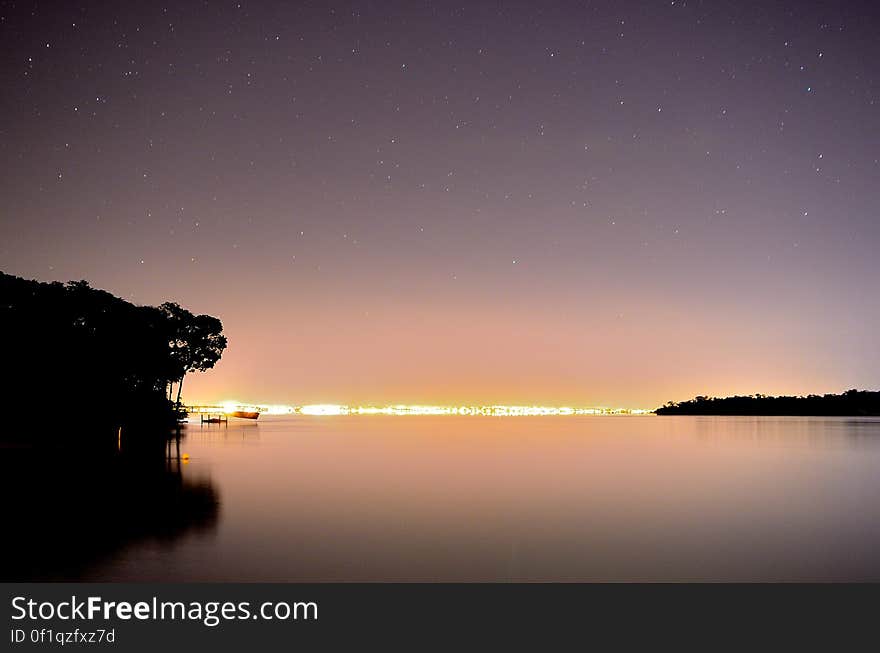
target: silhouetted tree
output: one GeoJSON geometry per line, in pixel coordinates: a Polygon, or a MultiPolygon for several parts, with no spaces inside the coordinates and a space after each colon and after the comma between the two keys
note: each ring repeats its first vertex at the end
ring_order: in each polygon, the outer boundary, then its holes
{"type": "Polygon", "coordinates": [[[169,385],[168,394],[169,400],[173,389],[173,382],[177,382],[177,394],[175,402],[180,404],[183,382],[186,374],[195,371],[205,371],[212,368],[219,360],[227,345],[227,339],[222,334],[222,324],[219,319],[208,315],[194,315],[189,311],[172,302],[165,302],[158,308],[166,316],[169,332],[169,342],[170,354],[176,373],[169,385]]]}
{"type": "Polygon", "coordinates": [[[805,397],[789,396],[769,396],[761,394],[720,398],[697,396],[693,400],[682,402],[668,402],[654,412],[659,415],[734,415],[847,416],[855,416],[880,415],[880,392],[864,391],[852,389],[841,394],[809,395],[805,397]]]}
{"type": "Polygon", "coordinates": [[[160,307],[138,306],[90,286],[86,281],[41,283],[0,273],[0,342],[3,364],[0,380],[5,404],[14,408],[5,415],[8,434],[27,431],[15,428],[38,414],[42,424],[86,418],[94,437],[125,424],[171,420],[175,414],[168,392],[171,382],[181,380],[188,371],[209,369],[218,361],[226,345],[220,321],[210,316],[196,316],[175,304],[164,304],[160,307]]]}

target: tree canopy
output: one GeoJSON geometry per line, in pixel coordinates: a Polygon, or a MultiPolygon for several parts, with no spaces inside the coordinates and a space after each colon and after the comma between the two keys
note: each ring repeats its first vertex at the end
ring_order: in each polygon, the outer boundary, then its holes
{"type": "Polygon", "coordinates": [[[853,389],[840,394],[834,394],[799,396],[769,396],[760,394],[719,398],[703,396],[697,396],[692,400],[681,402],[669,402],[654,412],[659,415],[713,415],[844,416],[880,415],[880,392],[857,390],[853,389]]]}
{"type": "MultiPolygon", "coordinates": [[[[222,324],[220,320],[210,315],[194,315],[188,310],[173,302],[162,303],[158,308],[165,318],[168,330],[168,339],[170,356],[174,366],[176,375],[172,380],[178,382],[177,402],[179,402],[184,378],[187,373],[195,371],[203,372],[212,368],[219,360],[227,345],[227,339],[222,333],[222,324]]],[[[171,383],[169,383],[169,399],[171,392],[171,383]]]]}
{"type": "Polygon", "coordinates": [[[44,283],[0,273],[0,341],[3,345],[3,388],[8,418],[19,424],[37,415],[42,422],[89,419],[98,429],[147,420],[170,420],[174,414],[170,388],[173,383],[179,384],[187,372],[208,370],[218,362],[227,344],[220,319],[207,315],[195,315],[176,304],[166,303],[158,307],[136,305],[81,281],[44,283]]]}

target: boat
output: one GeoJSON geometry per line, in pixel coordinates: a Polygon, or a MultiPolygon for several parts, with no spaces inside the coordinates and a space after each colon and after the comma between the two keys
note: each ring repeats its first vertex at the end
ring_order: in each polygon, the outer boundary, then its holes
{"type": "Polygon", "coordinates": [[[229,415],[233,417],[245,419],[257,420],[260,413],[257,411],[232,411],[229,415]]]}

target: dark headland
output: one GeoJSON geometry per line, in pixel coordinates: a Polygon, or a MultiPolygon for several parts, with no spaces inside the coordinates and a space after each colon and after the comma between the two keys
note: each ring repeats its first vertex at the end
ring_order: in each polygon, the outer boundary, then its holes
{"type": "Polygon", "coordinates": [[[126,432],[149,430],[158,433],[162,428],[174,424],[179,413],[183,381],[188,372],[208,370],[219,360],[227,344],[219,318],[207,315],[197,315],[170,301],[157,306],[139,306],[91,286],[86,281],[43,283],[0,273],[0,337],[4,346],[3,394],[7,434],[28,441],[43,441],[63,425],[63,441],[81,446],[108,443],[115,446],[119,427],[126,432]]]}
{"type": "Polygon", "coordinates": [[[138,306],[81,282],[49,283],[27,280],[0,272],[0,338],[3,344],[3,427],[0,431],[0,492],[8,499],[4,516],[11,529],[0,545],[0,574],[7,580],[73,580],[91,565],[138,540],[170,541],[188,532],[215,528],[220,496],[209,480],[189,478],[182,471],[179,427],[181,384],[187,372],[207,370],[217,362],[226,345],[219,318],[193,314],[178,305],[138,306]]]}
{"type": "Polygon", "coordinates": [[[769,396],[760,394],[719,398],[703,396],[698,396],[691,400],[680,402],[669,402],[655,411],[656,415],[707,415],[774,416],[880,416],[880,391],[866,391],[853,389],[839,394],[812,395],[802,396],[769,396]]]}

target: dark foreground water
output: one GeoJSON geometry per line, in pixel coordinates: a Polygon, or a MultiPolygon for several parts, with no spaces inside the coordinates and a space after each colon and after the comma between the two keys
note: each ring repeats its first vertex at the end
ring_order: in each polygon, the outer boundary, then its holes
{"type": "Polygon", "coordinates": [[[216,515],[200,528],[179,530],[163,537],[139,536],[75,573],[80,579],[102,581],[563,581],[628,580],[880,580],[880,420],[852,418],[570,417],[360,417],[262,417],[261,421],[187,427],[179,451],[190,456],[180,473],[184,487],[212,488],[219,500],[216,515]]]}

